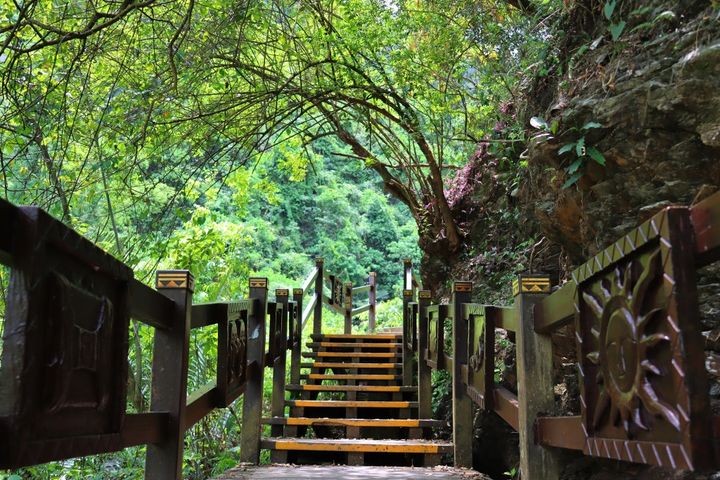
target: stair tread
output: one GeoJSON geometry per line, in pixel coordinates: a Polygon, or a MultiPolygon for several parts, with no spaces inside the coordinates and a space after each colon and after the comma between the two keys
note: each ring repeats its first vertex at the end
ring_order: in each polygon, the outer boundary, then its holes
{"type": "Polygon", "coordinates": [[[300,385],[296,384],[288,384],[285,390],[294,391],[337,391],[360,392],[384,392],[388,393],[411,392],[416,392],[418,387],[406,386],[365,385],[308,385],[304,384],[300,385]]]}
{"type": "Polygon", "coordinates": [[[394,349],[401,348],[403,344],[394,342],[388,343],[376,343],[360,342],[356,343],[350,342],[309,342],[305,345],[311,348],[322,348],[326,347],[339,348],[381,348],[394,349]]]}
{"type": "Polygon", "coordinates": [[[263,419],[264,424],[299,426],[324,425],[333,426],[379,427],[408,428],[417,428],[438,427],[444,425],[444,421],[433,419],[383,419],[361,418],[329,418],[325,417],[321,418],[305,417],[273,417],[263,419]]]}
{"type": "Polygon", "coordinates": [[[393,340],[398,340],[402,338],[402,334],[371,334],[367,335],[357,334],[311,334],[311,338],[322,341],[330,339],[345,340],[386,340],[384,341],[393,340]]]}
{"type": "Polygon", "coordinates": [[[320,352],[303,352],[302,355],[307,358],[329,357],[356,358],[401,358],[402,354],[394,352],[333,352],[324,351],[320,352]]]}
{"type": "Polygon", "coordinates": [[[387,374],[308,374],[304,375],[301,375],[301,378],[317,380],[401,380],[402,376],[401,375],[387,374]]]}
{"type": "Polygon", "coordinates": [[[417,401],[388,401],[366,400],[286,400],[286,405],[297,407],[313,407],[336,408],[415,408],[419,405],[417,401]]]}
{"type": "Polygon", "coordinates": [[[379,363],[369,362],[365,363],[343,362],[306,362],[300,364],[301,368],[336,368],[359,369],[397,369],[402,368],[402,363],[379,363]]]}
{"type": "Polygon", "coordinates": [[[429,454],[450,453],[453,447],[452,443],[423,440],[408,439],[396,440],[356,439],[318,439],[296,438],[271,438],[261,439],[261,448],[280,450],[304,450],[350,452],[372,452],[395,453],[425,453],[429,454]]]}

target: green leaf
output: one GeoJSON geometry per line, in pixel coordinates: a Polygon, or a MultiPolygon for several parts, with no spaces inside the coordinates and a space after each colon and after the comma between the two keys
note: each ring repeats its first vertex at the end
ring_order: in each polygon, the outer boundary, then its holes
{"type": "Polygon", "coordinates": [[[562,188],[565,189],[571,186],[577,182],[582,176],[582,172],[576,172],[576,173],[570,176],[563,185],[562,188]]]}
{"type": "Polygon", "coordinates": [[[561,155],[570,151],[574,148],[576,144],[574,141],[570,143],[565,144],[558,150],[558,154],[561,155]]]}
{"type": "Polygon", "coordinates": [[[602,128],[602,125],[600,123],[596,122],[587,122],[582,128],[582,130],[587,130],[599,128],[602,128]]]}
{"type": "Polygon", "coordinates": [[[603,154],[598,150],[594,147],[589,147],[586,149],[588,156],[589,156],[597,163],[604,166],[606,165],[606,160],[603,154]]]}
{"type": "Polygon", "coordinates": [[[575,146],[575,151],[578,157],[582,157],[586,154],[585,149],[585,137],[580,137],[577,142],[575,146]]]}
{"type": "Polygon", "coordinates": [[[550,126],[550,130],[553,135],[556,135],[559,129],[559,122],[558,120],[554,120],[551,124],[550,126]]]}
{"type": "Polygon", "coordinates": [[[573,174],[579,170],[583,163],[583,159],[582,158],[578,158],[572,163],[568,166],[566,170],[568,174],[573,174]]]}
{"type": "Polygon", "coordinates": [[[626,25],[626,21],[619,21],[621,22],[611,24],[608,28],[612,36],[612,41],[616,41],[619,39],[623,32],[626,25]]]}
{"type": "Polygon", "coordinates": [[[548,126],[547,122],[543,119],[535,116],[530,119],[530,125],[535,128],[538,129],[546,129],[549,127],[548,126]]]}
{"type": "Polygon", "coordinates": [[[611,19],[615,9],[617,2],[617,0],[608,0],[605,4],[603,8],[603,13],[606,19],[609,20],[611,19]]]}

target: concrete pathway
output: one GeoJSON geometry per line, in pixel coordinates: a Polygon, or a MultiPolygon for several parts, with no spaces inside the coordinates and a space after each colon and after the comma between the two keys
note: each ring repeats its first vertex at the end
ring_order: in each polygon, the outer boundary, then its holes
{"type": "Polygon", "coordinates": [[[278,479],[317,480],[381,480],[413,480],[418,479],[441,480],[489,480],[489,478],[474,471],[447,467],[421,468],[402,467],[350,466],[336,466],[332,465],[322,466],[267,465],[269,466],[240,466],[230,470],[215,479],[218,480],[274,480],[278,479]]]}

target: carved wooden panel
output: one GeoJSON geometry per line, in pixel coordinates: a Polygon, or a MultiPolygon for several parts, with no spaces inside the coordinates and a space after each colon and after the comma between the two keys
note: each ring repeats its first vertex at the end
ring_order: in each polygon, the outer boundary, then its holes
{"type": "Polygon", "coordinates": [[[329,301],[330,305],[336,305],[339,307],[343,306],[344,299],[344,295],[343,284],[340,278],[333,275],[329,276],[331,284],[330,290],[331,290],[329,301]]]}
{"type": "Polygon", "coordinates": [[[415,351],[417,347],[417,333],[418,311],[418,303],[407,303],[405,307],[405,320],[403,323],[403,338],[407,349],[411,351],[415,351]]]}
{"type": "Polygon", "coordinates": [[[218,324],[218,352],[217,385],[220,392],[221,406],[227,406],[240,396],[245,386],[247,371],[247,321],[251,303],[247,301],[227,304],[227,318],[221,320],[218,324]]]}
{"type": "Polygon", "coordinates": [[[286,347],[283,331],[283,323],[286,319],[286,312],[281,303],[273,302],[268,302],[267,310],[269,331],[268,342],[268,348],[265,365],[270,367],[274,361],[280,357],[281,353],[286,347]]]}
{"type": "MultiPolygon", "coordinates": [[[[128,318],[128,284],[133,275],[130,269],[42,211],[35,208],[19,208],[16,223],[12,227],[16,240],[12,253],[13,261],[7,306],[4,345],[0,370],[0,417],[1,465],[30,464],[49,441],[58,446],[58,440],[81,436],[117,434],[121,429],[126,403],[128,318]]],[[[73,450],[69,441],[52,458],[70,457],[83,452],[73,450]]]]}
{"type": "Polygon", "coordinates": [[[426,359],[428,364],[433,368],[438,369],[445,369],[445,355],[444,324],[448,313],[448,309],[447,305],[436,305],[428,307],[428,350],[426,359]]]}
{"type": "Polygon", "coordinates": [[[494,377],[494,334],[495,328],[492,314],[486,310],[494,308],[475,304],[466,304],[464,313],[465,319],[468,323],[468,365],[466,382],[469,396],[481,407],[490,411],[493,407],[493,400],[492,389],[494,377]]]}
{"type": "Polygon", "coordinates": [[[710,416],[704,369],[702,338],[700,334],[689,219],[686,208],[674,208],[662,212],[621,239],[574,272],[573,278],[578,286],[576,298],[577,335],[582,392],[582,417],[587,439],[584,451],[590,455],[677,468],[692,469],[709,461],[710,416]]]}

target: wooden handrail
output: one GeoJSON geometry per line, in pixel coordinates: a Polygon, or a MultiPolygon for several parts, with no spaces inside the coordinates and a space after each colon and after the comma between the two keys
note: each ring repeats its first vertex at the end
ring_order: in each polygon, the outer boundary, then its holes
{"type": "Polygon", "coordinates": [[[301,287],[300,287],[303,291],[303,293],[307,293],[313,285],[314,284],[317,277],[319,271],[317,267],[315,267],[303,282],[301,287]]]}

